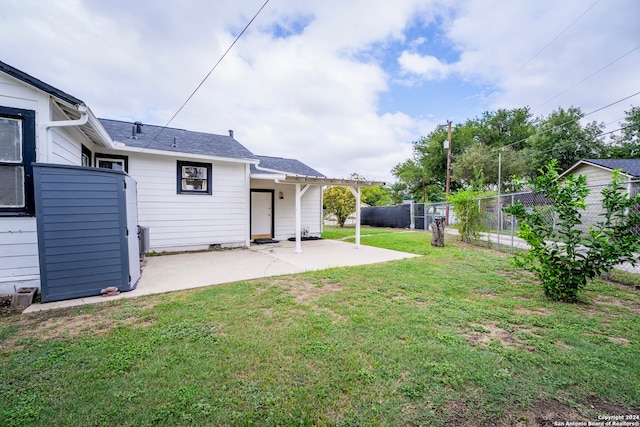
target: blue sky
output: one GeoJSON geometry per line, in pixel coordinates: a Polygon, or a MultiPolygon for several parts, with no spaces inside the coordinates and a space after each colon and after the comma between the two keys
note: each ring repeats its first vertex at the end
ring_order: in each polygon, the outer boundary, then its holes
{"type": "MultiPolygon", "coordinates": [[[[222,134],[233,128],[236,139],[256,154],[297,158],[331,177],[346,177],[355,172],[372,179],[392,181],[391,168],[411,155],[411,143],[448,120],[458,123],[492,109],[530,106],[536,116],[547,115],[555,108],[577,106],[588,112],[640,91],[640,25],[640,3],[635,0],[400,0],[327,0],[303,3],[297,0],[271,0],[243,36],[170,126],[222,134]]],[[[0,39],[4,41],[1,60],[84,100],[98,117],[165,125],[265,1],[239,0],[235,2],[127,0],[4,0],[0,13],[0,39]]],[[[640,95],[588,117],[608,124],[611,131],[632,105],[640,105],[640,95]]]]}

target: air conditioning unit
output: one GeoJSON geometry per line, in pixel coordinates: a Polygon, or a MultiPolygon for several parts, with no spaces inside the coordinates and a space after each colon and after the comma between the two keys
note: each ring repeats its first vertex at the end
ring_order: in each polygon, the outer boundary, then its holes
{"type": "Polygon", "coordinates": [[[149,231],[149,227],[142,226],[138,226],[139,249],[141,257],[145,255],[150,249],[149,231]]]}

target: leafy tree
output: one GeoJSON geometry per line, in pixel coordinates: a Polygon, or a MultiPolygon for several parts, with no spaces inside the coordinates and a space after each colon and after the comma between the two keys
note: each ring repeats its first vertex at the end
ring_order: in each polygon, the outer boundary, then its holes
{"type": "Polygon", "coordinates": [[[550,160],[556,160],[555,166],[561,171],[566,170],[581,159],[600,158],[605,152],[605,145],[600,136],[604,126],[595,122],[588,123],[584,126],[579,122],[584,116],[580,108],[572,107],[566,110],[562,108],[555,110],[546,118],[539,118],[536,122],[536,133],[527,140],[532,151],[530,162],[529,176],[535,176],[539,170],[543,169],[549,164],[550,160]]]}
{"type": "MultiPolygon", "coordinates": [[[[395,166],[391,172],[398,179],[402,186],[396,187],[399,191],[400,203],[404,197],[407,197],[417,201],[423,202],[427,200],[426,192],[426,188],[428,180],[426,171],[420,163],[419,159],[413,158],[415,159],[409,159],[395,166]]],[[[416,144],[414,141],[414,158],[415,156],[415,148],[416,144]]]]}
{"type": "Polygon", "coordinates": [[[406,184],[400,181],[399,181],[392,184],[389,188],[389,195],[393,204],[395,205],[403,203],[404,198],[407,193],[406,188],[406,184]]]}
{"type": "MultiPolygon", "coordinates": [[[[418,141],[413,142],[413,157],[397,165],[392,169],[392,173],[405,185],[407,194],[414,200],[421,202],[435,202],[444,201],[444,192],[446,185],[447,151],[444,147],[444,142],[448,140],[447,129],[440,127],[418,141]]],[[[458,124],[452,130],[452,158],[461,153],[474,141],[469,130],[458,124]]],[[[457,187],[456,183],[452,181],[452,191],[457,187]]]]}
{"type": "Polygon", "coordinates": [[[393,204],[392,198],[389,193],[389,189],[387,187],[378,185],[371,187],[365,187],[361,189],[361,201],[371,206],[388,206],[393,204]]]}
{"type": "MultiPolygon", "coordinates": [[[[363,187],[361,190],[361,202],[371,206],[381,206],[392,205],[393,203],[390,193],[390,190],[387,186],[376,185],[371,187],[363,187]]],[[[367,178],[357,173],[352,173],[350,177],[351,179],[356,180],[367,181],[367,178]]]]}
{"type": "Polygon", "coordinates": [[[541,281],[545,295],[554,300],[569,302],[578,302],[578,292],[586,286],[587,281],[618,264],[626,262],[636,263],[634,252],[640,251],[640,239],[628,230],[640,224],[640,212],[636,209],[640,201],[640,195],[633,198],[627,197],[623,180],[617,170],[613,173],[611,186],[602,191],[603,220],[590,227],[586,237],[578,227],[581,223],[582,214],[586,209],[585,199],[589,192],[584,174],[578,177],[569,174],[562,182],[559,178],[556,160],[550,162],[537,178],[528,182],[534,191],[552,200],[550,207],[555,216],[555,225],[548,220],[547,213],[535,207],[529,212],[520,201],[505,211],[516,217],[520,223],[519,235],[531,246],[526,255],[516,258],[516,264],[535,273],[541,281]]]}
{"type": "Polygon", "coordinates": [[[439,183],[434,182],[433,178],[429,176],[427,170],[414,159],[409,159],[404,162],[395,166],[391,171],[399,180],[399,185],[393,188],[396,194],[395,201],[399,205],[405,197],[420,202],[435,202],[444,201],[444,192],[439,183]]]}
{"type": "Polygon", "coordinates": [[[632,107],[631,110],[627,111],[625,121],[621,123],[622,133],[618,136],[612,136],[611,140],[613,143],[609,148],[608,157],[613,158],[627,159],[640,158],[640,107],[632,107]]]}
{"type": "Polygon", "coordinates": [[[349,189],[345,187],[336,186],[332,186],[324,190],[323,195],[324,204],[326,213],[335,215],[336,218],[340,227],[344,227],[344,224],[349,215],[355,212],[356,207],[355,198],[349,189]]]}
{"type": "MultiPolygon", "coordinates": [[[[463,153],[458,157],[452,165],[452,177],[460,184],[465,186],[470,185],[476,180],[478,176],[482,176],[485,189],[496,188],[498,183],[499,155],[498,150],[491,150],[485,144],[478,142],[471,146],[463,153]]],[[[526,170],[525,160],[515,150],[510,147],[501,149],[502,155],[502,188],[513,189],[515,184],[510,177],[514,176],[522,176],[526,170]]]]}
{"type": "MultiPolygon", "coordinates": [[[[514,147],[517,150],[524,148],[526,139],[534,133],[535,129],[532,119],[532,115],[528,107],[510,109],[500,109],[495,112],[485,112],[480,119],[477,119],[476,129],[474,138],[489,147],[501,147],[509,145],[514,147]]],[[[468,123],[474,123],[474,121],[468,121],[468,123]]]]}
{"type": "MultiPolygon", "coordinates": [[[[523,139],[535,132],[529,109],[525,107],[509,110],[502,109],[495,112],[486,112],[479,118],[470,119],[463,123],[456,124],[452,130],[452,167],[451,188],[452,192],[467,185],[474,176],[481,171],[485,176],[485,182],[488,187],[497,185],[497,162],[498,156],[496,148],[516,143],[513,148],[520,148],[523,139]],[[464,155],[471,149],[471,153],[464,155]]],[[[435,202],[444,200],[444,192],[446,185],[447,150],[443,144],[447,139],[447,129],[440,127],[413,144],[413,157],[398,165],[391,171],[405,186],[406,191],[414,200],[435,202]]],[[[507,178],[510,173],[518,173],[520,163],[513,160],[510,164],[513,171],[502,175],[507,178]]]]}

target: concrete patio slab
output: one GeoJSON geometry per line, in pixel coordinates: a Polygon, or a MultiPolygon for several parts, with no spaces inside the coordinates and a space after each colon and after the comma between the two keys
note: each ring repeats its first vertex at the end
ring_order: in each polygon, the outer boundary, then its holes
{"type": "Polygon", "coordinates": [[[361,245],[358,249],[354,244],[333,240],[304,241],[301,254],[294,254],[295,242],[285,241],[273,244],[258,245],[254,244],[249,248],[218,251],[147,257],[142,276],[135,290],[121,293],[113,297],[96,296],[56,302],[31,304],[23,313],[104,302],[122,298],[129,298],[208,286],[212,285],[330,268],[372,264],[407,258],[417,257],[419,255],[361,245]]]}

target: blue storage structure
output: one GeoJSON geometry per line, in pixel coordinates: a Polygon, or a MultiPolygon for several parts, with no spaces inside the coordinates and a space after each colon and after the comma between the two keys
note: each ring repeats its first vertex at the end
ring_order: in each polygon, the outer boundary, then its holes
{"type": "Polygon", "coordinates": [[[46,302],[100,295],[100,291],[107,287],[116,286],[121,292],[134,289],[140,276],[140,270],[137,227],[136,182],[123,171],[117,170],[35,163],[33,167],[42,302],[46,302]]]}

